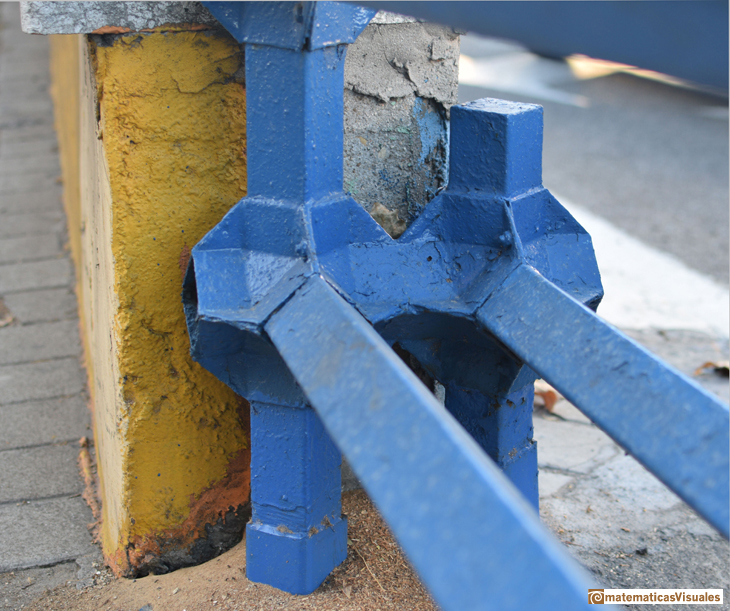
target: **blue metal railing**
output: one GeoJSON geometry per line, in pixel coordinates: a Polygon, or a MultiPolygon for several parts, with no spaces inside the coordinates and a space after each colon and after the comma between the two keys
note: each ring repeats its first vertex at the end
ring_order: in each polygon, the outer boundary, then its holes
{"type": "Polygon", "coordinates": [[[247,527],[247,577],[296,593],[311,593],[346,556],[347,521],[341,516],[339,463],[341,449],[438,603],[445,609],[574,609],[586,607],[590,580],[540,524],[537,514],[537,457],[532,435],[532,383],[538,374],[548,380],[727,537],[728,529],[728,408],[593,315],[603,293],[589,236],[541,185],[542,110],[537,106],[486,100],[451,109],[451,162],[449,184],[399,240],[392,240],[358,204],[342,193],[342,100],[345,45],[355,39],[372,14],[352,6],[323,3],[206,3],[219,19],[246,47],[249,193],[193,250],[183,293],[193,357],[252,403],[252,520],[247,527]],[[388,346],[398,342],[447,388],[444,409],[388,346]]]}

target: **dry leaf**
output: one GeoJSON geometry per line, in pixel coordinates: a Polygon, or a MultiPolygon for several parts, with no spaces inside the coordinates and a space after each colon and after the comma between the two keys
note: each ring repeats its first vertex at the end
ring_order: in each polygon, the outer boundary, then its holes
{"type": "Polygon", "coordinates": [[[555,405],[562,397],[553,387],[543,380],[537,380],[535,383],[535,405],[539,407],[544,407],[548,412],[552,412],[555,405]]]}
{"type": "Polygon", "coordinates": [[[13,321],[13,315],[7,307],[2,299],[0,297],[0,328],[10,325],[13,321]]]}
{"type": "Polygon", "coordinates": [[[719,361],[715,362],[709,361],[706,362],[694,371],[694,375],[697,376],[704,374],[706,369],[711,369],[715,373],[722,376],[726,377],[730,377],[730,363],[727,361],[719,361]]]}

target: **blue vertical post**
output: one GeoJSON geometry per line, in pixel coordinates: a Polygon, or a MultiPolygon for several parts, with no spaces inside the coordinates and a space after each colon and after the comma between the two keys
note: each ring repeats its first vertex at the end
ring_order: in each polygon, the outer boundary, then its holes
{"type": "Polygon", "coordinates": [[[452,382],[446,384],[445,406],[520,491],[534,508],[539,512],[537,450],[537,445],[533,439],[532,417],[534,397],[533,379],[517,390],[486,394],[478,390],[462,387],[452,382]]]}
{"type": "MultiPolygon", "coordinates": [[[[347,558],[347,521],[341,517],[341,455],[310,406],[274,404],[252,401],[251,421],[252,465],[252,521],[247,527],[247,576],[251,581],[264,583],[295,594],[308,594],[315,590],[332,570],[347,558]]],[[[342,187],[342,130],[344,71],[344,47],[334,46],[311,50],[296,50],[248,44],[246,48],[248,171],[248,197],[275,200],[285,208],[302,210],[306,202],[340,192],[342,187]]],[[[269,247],[273,236],[287,249],[290,238],[279,224],[261,232],[269,247]]]]}
{"type": "Polygon", "coordinates": [[[315,590],[332,570],[347,558],[347,521],[341,517],[341,456],[314,410],[308,406],[290,406],[251,402],[252,480],[251,484],[252,518],[246,529],[247,555],[247,576],[249,580],[267,584],[294,594],[308,594],[315,590]]]}

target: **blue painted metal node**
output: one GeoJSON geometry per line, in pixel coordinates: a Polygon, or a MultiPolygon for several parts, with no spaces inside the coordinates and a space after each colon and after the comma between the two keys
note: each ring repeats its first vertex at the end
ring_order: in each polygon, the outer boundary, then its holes
{"type": "Polygon", "coordinates": [[[344,46],[366,23],[358,10],[327,3],[214,3],[205,3],[246,47],[249,192],[193,250],[182,293],[194,358],[252,403],[252,520],[247,529],[248,577],[301,595],[313,591],[346,556],[346,520],[341,517],[339,451],[343,451],[439,604],[445,609],[584,608],[587,581],[537,519],[537,456],[532,434],[532,384],[538,374],[546,378],[726,536],[728,525],[728,409],[593,315],[603,293],[589,236],[541,184],[542,108],[488,99],[452,108],[449,185],[398,240],[393,240],[342,188],[344,46]],[[396,342],[446,387],[445,410],[390,349],[396,342]]]}

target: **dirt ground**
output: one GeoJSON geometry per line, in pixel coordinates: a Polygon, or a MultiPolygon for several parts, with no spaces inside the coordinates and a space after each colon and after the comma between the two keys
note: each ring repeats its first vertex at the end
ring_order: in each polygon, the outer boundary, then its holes
{"type": "Polygon", "coordinates": [[[200,566],[183,569],[164,575],[152,575],[135,580],[115,579],[107,569],[100,570],[94,586],[78,592],[73,582],[50,591],[25,608],[34,611],[195,611],[221,610],[260,611],[280,610],[297,611],[376,611],[392,610],[407,611],[439,611],[410,566],[375,508],[361,489],[343,494],[343,513],[348,516],[348,557],[313,594],[306,596],[290,595],[265,585],[252,583],[245,576],[246,553],[245,540],[228,552],[200,566]]]}

